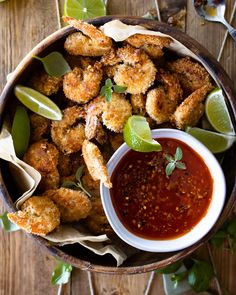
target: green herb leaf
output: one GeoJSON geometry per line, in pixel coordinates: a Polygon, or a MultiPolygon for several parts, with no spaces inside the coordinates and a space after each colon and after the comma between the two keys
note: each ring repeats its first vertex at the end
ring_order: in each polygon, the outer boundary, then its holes
{"type": "Polygon", "coordinates": [[[177,274],[173,274],[171,277],[171,281],[175,282],[174,283],[174,288],[177,288],[178,287],[178,283],[181,281],[182,281],[187,277],[188,273],[188,271],[185,271],[177,274]]]}
{"type": "Polygon", "coordinates": [[[77,169],[75,177],[77,181],[80,181],[83,174],[84,169],[84,165],[81,166],[77,169]]]}
{"type": "Polygon", "coordinates": [[[174,158],[170,155],[168,154],[166,154],[165,157],[169,162],[175,162],[174,158]]]}
{"type": "Polygon", "coordinates": [[[112,98],[112,96],[113,90],[111,88],[107,88],[105,94],[105,98],[106,102],[110,102],[112,98]]]}
{"type": "Polygon", "coordinates": [[[188,275],[188,281],[190,285],[195,292],[201,292],[206,291],[209,287],[210,282],[214,275],[214,273],[212,265],[207,262],[203,261],[194,260],[194,263],[191,269],[189,270],[188,275]]]}
{"type": "Polygon", "coordinates": [[[67,180],[69,181],[64,181],[61,186],[61,187],[73,189],[77,187],[77,184],[75,182],[71,181],[67,180]]]}
{"type": "Polygon", "coordinates": [[[182,149],[179,147],[177,147],[175,155],[175,161],[178,161],[182,159],[183,154],[182,153],[182,149]]]}
{"type": "Polygon", "coordinates": [[[17,157],[21,158],[23,156],[27,149],[29,144],[30,134],[30,120],[25,107],[21,106],[17,106],[13,121],[11,133],[13,141],[14,147],[17,157]]]}
{"type": "Polygon", "coordinates": [[[113,84],[110,78],[108,78],[107,80],[106,78],[105,85],[106,86],[109,88],[110,88],[114,85],[113,84]]]}
{"type": "Polygon", "coordinates": [[[104,84],[104,87],[103,85],[100,91],[100,95],[105,96],[107,88],[104,84]]]}
{"type": "Polygon", "coordinates": [[[178,161],[179,162],[175,162],[177,163],[175,164],[178,169],[185,170],[186,168],[186,167],[185,163],[178,161]]]}
{"type": "Polygon", "coordinates": [[[10,221],[7,216],[8,212],[4,212],[1,216],[0,214],[0,227],[1,227],[7,232],[13,232],[21,229],[15,224],[10,221]]]}
{"type": "Polygon", "coordinates": [[[222,246],[224,242],[227,237],[227,233],[225,231],[221,230],[219,230],[211,239],[210,241],[212,245],[217,246],[215,247],[219,247],[222,246]]]}
{"type": "Polygon", "coordinates": [[[128,87],[117,85],[115,85],[113,86],[114,92],[119,93],[125,93],[125,92],[127,88],[128,87]]]}
{"type": "Polygon", "coordinates": [[[176,272],[182,265],[182,261],[178,261],[176,262],[171,264],[164,268],[162,268],[154,271],[157,273],[166,274],[170,274],[176,272]]]}
{"type": "Polygon", "coordinates": [[[68,283],[73,267],[69,264],[63,262],[59,262],[55,269],[54,270],[52,274],[51,281],[51,283],[55,285],[55,284],[60,285],[60,284],[64,284],[68,283]]]}
{"type": "Polygon", "coordinates": [[[45,70],[50,76],[59,77],[60,77],[67,73],[71,71],[71,69],[69,65],[60,52],[55,51],[42,58],[35,56],[34,57],[42,62],[45,70]]]}
{"type": "Polygon", "coordinates": [[[174,170],[175,168],[175,163],[171,163],[173,162],[169,163],[167,164],[169,165],[167,165],[165,170],[166,176],[170,176],[174,170]]]}

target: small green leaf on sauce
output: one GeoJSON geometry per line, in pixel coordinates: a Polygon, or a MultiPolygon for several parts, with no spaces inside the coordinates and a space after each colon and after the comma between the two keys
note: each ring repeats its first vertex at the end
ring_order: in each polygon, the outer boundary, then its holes
{"type": "Polygon", "coordinates": [[[71,71],[71,69],[69,65],[60,52],[55,51],[42,58],[37,56],[34,56],[34,58],[40,60],[43,64],[45,70],[50,76],[59,77],[60,77],[67,73],[71,71]]]}
{"type": "Polygon", "coordinates": [[[7,216],[8,212],[4,212],[1,216],[0,214],[0,227],[1,227],[7,232],[13,232],[21,229],[15,224],[10,221],[7,216]]]}
{"type": "Polygon", "coordinates": [[[60,120],[62,119],[62,115],[61,111],[55,103],[46,96],[35,90],[31,88],[19,85],[16,85],[14,89],[14,93],[18,99],[23,104],[32,111],[42,116],[52,120],[60,120]]]}
{"type": "Polygon", "coordinates": [[[13,121],[11,133],[13,141],[14,147],[17,157],[21,158],[24,154],[26,151],[28,147],[30,136],[30,123],[29,116],[28,116],[26,108],[22,106],[17,106],[13,121]]]}
{"type": "Polygon", "coordinates": [[[59,262],[55,269],[54,270],[52,274],[51,281],[52,284],[57,285],[64,284],[68,283],[69,279],[70,279],[71,273],[73,269],[73,267],[69,264],[63,262],[59,262]]]}
{"type": "Polygon", "coordinates": [[[186,169],[186,165],[182,162],[178,161],[179,162],[175,162],[177,163],[175,164],[178,169],[185,170],[186,169]]]}
{"type": "Polygon", "coordinates": [[[165,170],[166,176],[170,176],[174,170],[175,168],[175,163],[171,163],[173,162],[169,163],[168,163],[165,170]]]}
{"type": "Polygon", "coordinates": [[[188,273],[188,281],[192,289],[196,292],[201,292],[205,291],[209,288],[210,282],[214,275],[214,273],[212,265],[205,261],[194,260],[194,263],[188,273]]]}
{"type": "Polygon", "coordinates": [[[175,155],[175,161],[178,161],[182,159],[183,154],[182,153],[182,149],[179,147],[177,147],[175,155]]]}

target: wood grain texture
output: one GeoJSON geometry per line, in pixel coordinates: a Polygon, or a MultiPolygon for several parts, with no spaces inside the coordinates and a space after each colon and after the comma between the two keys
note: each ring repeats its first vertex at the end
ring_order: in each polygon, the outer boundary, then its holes
{"type": "MultiPolygon", "coordinates": [[[[63,0],[48,1],[40,0],[9,0],[0,4],[1,17],[0,22],[0,45],[1,49],[0,60],[0,92],[5,82],[6,74],[12,71],[25,54],[40,41],[58,28],[58,16],[56,12],[56,6],[59,2],[60,11],[63,11],[63,0]]],[[[37,295],[49,295],[57,293],[57,288],[50,284],[51,272],[56,263],[54,258],[50,257],[30,238],[22,232],[7,234],[0,230],[0,295],[32,294],[37,295]]],[[[117,276],[113,275],[93,274],[92,277],[96,295],[139,295],[143,294],[150,274],[128,275],[117,276]]],[[[202,26],[202,21],[195,13],[192,6],[192,0],[188,0],[186,29],[188,34],[205,46],[213,55],[217,56],[225,29],[221,24],[206,23],[202,26]]],[[[232,255],[224,249],[212,249],[218,275],[223,286],[233,294],[235,294],[236,286],[235,276],[236,268],[236,254],[232,255]]],[[[133,1],[121,0],[110,0],[108,6],[108,14],[133,15],[141,16],[148,10],[155,7],[154,0],[137,0],[133,1]]],[[[63,287],[62,294],[67,295],[90,294],[88,281],[86,272],[76,269],[73,273],[70,283],[63,287]]],[[[236,43],[228,36],[221,63],[236,85],[236,43]]],[[[162,280],[160,274],[155,276],[149,295],[164,295],[162,280]]],[[[195,254],[199,257],[209,259],[207,248],[203,247],[195,254]]],[[[228,0],[226,18],[228,18],[234,1],[228,0]]],[[[0,199],[0,212],[4,211],[4,206],[0,199]]],[[[233,23],[236,28],[236,18],[233,23]]]]}

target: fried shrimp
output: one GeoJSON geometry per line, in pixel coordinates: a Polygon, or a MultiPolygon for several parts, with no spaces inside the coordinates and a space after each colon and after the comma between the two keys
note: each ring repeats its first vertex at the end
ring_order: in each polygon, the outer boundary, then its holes
{"type": "Polygon", "coordinates": [[[92,233],[96,235],[105,234],[110,234],[114,233],[107,219],[103,209],[100,197],[95,197],[91,198],[92,205],[92,209],[89,214],[87,218],[84,221],[85,224],[92,233]]]}
{"type": "Polygon", "coordinates": [[[29,83],[31,87],[43,94],[47,96],[49,96],[55,93],[57,93],[62,86],[62,78],[60,77],[56,77],[48,75],[46,72],[42,71],[33,76],[29,83]]]}
{"type": "Polygon", "coordinates": [[[32,142],[36,142],[41,140],[44,139],[50,135],[50,124],[51,126],[50,120],[35,113],[30,115],[31,136],[31,140],[32,142]]]}
{"type": "Polygon", "coordinates": [[[98,94],[100,90],[100,85],[103,75],[102,67],[100,63],[96,62],[93,66],[89,65],[84,70],[79,67],[75,67],[72,72],[70,72],[64,76],[63,83],[63,90],[67,98],[80,104],[86,103],[98,94]]]}
{"type": "Polygon", "coordinates": [[[171,72],[177,73],[182,87],[186,96],[205,85],[210,83],[211,79],[210,76],[203,66],[201,66],[198,62],[194,61],[193,61],[188,57],[183,57],[185,58],[180,58],[173,62],[168,62],[168,67],[171,72]]]}
{"type": "Polygon", "coordinates": [[[64,46],[66,50],[69,54],[75,55],[90,56],[100,56],[112,49],[112,39],[106,36],[98,29],[94,26],[85,22],[67,17],[62,18],[71,25],[81,32],[73,33],[67,37],[64,46]]]}
{"type": "Polygon", "coordinates": [[[110,102],[106,102],[104,105],[103,109],[102,118],[103,123],[106,127],[112,131],[119,133],[121,133],[125,124],[127,120],[132,114],[132,108],[128,100],[125,99],[125,95],[124,94],[112,93],[112,97],[110,102]]]}
{"type": "Polygon", "coordinates": [[[27,232],[33,234],[43,236],[53,231],[60,223],[60,212],[56,205],[55,205],[53,201],[46,197],[40,196],[34,196],[25,201],[20,210],[15,213],[8,213],[8,217],[10,221],[14,223],[27,232]]]}
{"type": "Polygon", "coordinates": [[[57,168],[59,152],[54,144],[49,143],[45,140],[41,140],[30,145],[23,158],[23,162],[24,161],[36,169],[40,173],[42,177],[38,187],[38,189],[42,191],[48,189],[57,188],[59,185],[59,174],[57,168]]]}
{"type": "Polygon", "coordinates": [[[111,188],[112,186],[105,162],[103,157],[100,151],[96,145],[92,143],[87,140],[83,141],[82,152],[84,159],[85,163],[91,176],[92,176],[93,180],[100,180],[106,187],[111,188]]]}
{"type": "Polygon", "coordinates": [[[50,199],[56,204],[60,211],[61,216],[61,220],[64,222],[74,222],[78,221],[87,217],[91,209],[91,202],[85,193],[79,190],[74,190],[66,188],[61,187],[61,188],[54,190],[49,190],[44,193],[44,196],[48,197],[50,199]]]}
{"type": "Polygon", "coordinates": [[[121,59],[122,63],[117,66],[116,71],[114,77],[115,84],[127,87],[126,92],[132,94],[136,94],[145,93],[150,86],[154,83],[156,72],[155,66],[151,60],[145,52],[139,49],[136,49],[130,45],[126,45],[126,46],[118,49],[117,52],[118,57],[121,59]]]}
{"type": "Polygon", "coordinates": [[[179,83],[178,79],[174,76],[162,70],[159,73],[159,78],[162,83],[162,85],[148,92],[147,96],[146,105],[146,110],[149,116],[153,119],[159,124],[169,121],[171,116],[175,110],[179,102],[182,98],[182,90],[179,83]]]}
{"type": "Polygon", "coordinates": [[[84,124],[79,121],[85,118],[85,112],[83,107],[74,106],[65,109],[63,113],[63,119],[60,121],[53,121],[51,128],[51,135],[53,142],[57,145],[60,150],[66,154],[74,153],[80,150],[84,139],[85,139],[85,129],[84,124]]]}
{"type": "Polygon", "coordinates": [[[162,50],[164,46],[165,47],[169,47],[170,43],[171,43],[171,39],[167,37],[156,36],[150,35],[135,34],[127,38],[126,41],[128,43],[134,47],[143,49],[150,57],[155,59],[156,58],[160,57],[164,54],[162,50]]]}
{"type": "Polygon", "coordinates": [[[93,179],[88,170],[89,169],[85,169],[82,178],[82,182],[84,187],[90,192],[92,196],[100,196],[100,189],[99,191],[100,185],[100,183],[97,179],[96,181],[94,180],[93,179]]]}
{"type": "Polygon", "coordinates": [[[99,96],[93,100],[88,104],[87,109],[86,121],[85,130],[85,134],[87,139],[90,140],[94,138],[99,142],[97,143],[104,144],[107,140],[107,134],[104,129],[101,122],[101,116],[105,102],[103,96],[99,96]]]}
{"type": "Polygon", "coordinates": [[[143,94],[132,94],[130,98],[131,106],[132,104],[132,109],[134,114],[145,115],[146,111],[145,105],[146,103],[146,96],[143,94]]]}
{"type": "Polygon", "coordinates": [[[212,88],[211,84],[207,84],[200,88],[195,91],[180,104],[176,110],[171,118],[171,120],[177,127],[178,128],[183,130],[188,126],[195,126],[204,113],[204,106],[203,102],[207,94],[212,88]]]}

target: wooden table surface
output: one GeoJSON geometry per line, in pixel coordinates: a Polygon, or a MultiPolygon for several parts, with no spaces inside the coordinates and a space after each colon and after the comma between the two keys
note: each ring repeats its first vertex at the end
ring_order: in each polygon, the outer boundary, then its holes
{"type": "MultiPolygon", "coordinates": [[[[6,82],[6,77],[8,73],[13,71],[16,66],[28,51],[32,49],[36,44],[61,26],[61,16],[63,12],[63,0],[8,0],[0,4],[0,92],[6,82]]],[[[20,294],[29,295],[42,294],[46,295],[57,294],[57,287],[51,285],[50,280],[51,273],[56,263],[55,259],[42,250],[37,243],[21,231],[8,234],[0,230],[0,295],[20,294]]],[[[92,277],[95,293],[99,295],[111,295],[126,294],[139,295],[144,294],[150,273],[134,275],[123,275],[119,276],[99,274],[94,273],[92,277]]],[[[196,14],[192,5],[192,0],[186,0],[186,6],[187,10],[185,31],[203,45],[217,58],[225,32],[223,25],[215,23],[204,23],[196,14]]],[[[215,294],[236,294],[236,254],[230,254],[226,249],[213,249],[208,244],[199,249],[195,254],[205,259],[212,258],[221,287],[215,294]]],[[[108,4],[108,14],[143,16],[149,9],[155,8],[155,0],[110,0],[108,4]]],[[[63,286],[62,294],[78,294],[83,295],[90,294],[87,273],[78,269],[74,269],[70,283],[63,286]]],[[[236,88],[236,43],[228,36],[220,62],[234,82],[236,88]]],[[[164,294],[161,275],[155,274],[149,295],[160,295],[164,294]]],[[[229,20],[235,0],[227,0],[226,19],[229,20]]],[[[159,5],[164,9],[166,2],[175,2],[170,0],[159,1],[159,5]]],[[[2,200],[0,200],[0,213],[5,210],[2,200]]],[[[231,24],[236,28],[236,16],[231,24]]],[[[215,289],[217,289],[216,279],[213,283],[215,289]]]]}

